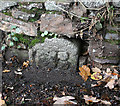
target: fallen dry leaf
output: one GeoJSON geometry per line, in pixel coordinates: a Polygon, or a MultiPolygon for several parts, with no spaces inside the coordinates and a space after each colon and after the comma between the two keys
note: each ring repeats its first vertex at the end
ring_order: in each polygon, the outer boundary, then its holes
{"type": "Polygon", "coordinates": [[[96,80],[98,80],[102,79],[102,75],[99,74],[101,73],[96,72],[91,75],[91,79],[96,80]]]}
{"type": "Polygon", "coordinates": [[[97,82],[97,84],[91,84],[91,87],[99,86],[103,84],[104,83],[106,83],[110,81],[111,77],[112,76],[107,76],[107,77],[97,82]]]}
{"type": "Polygon", "coordinates": [[[1,93],[0,95],[0,106],[7,106],[5,103],[5,101],[1,99],[2,95],[1,93]]]}
{"type": "Polygon", "coordinates": [[[89,66],[88,68],[86,65],[81,66],[83,67],[79,67],[80,72],[79,73],[82,77],[84,81],[87,81],[89,75],[90,76],[91,75],[90,72],[89,66]]]}
{"type": "Polygon", "coordinates": [[[109,67],[108,69],[107,67],[105,74],[105,75],[110,76],[112,72],[109,67]]]}
{"type": "Polygon", "coordinates": [[[52,99],[55,101],[54,105],[59,104],[78,104],[75,102],[69,100],[76,99],[74,97],[70,96],[57,97],[56,96],[52,99]]]}
{"type": "Polygon", "coordinates": [[[10,70],[3,70],[4,73],[10,72],[10,70]]]}
{"type": "Polygon", "coordinates": [[[92,75],[90,73],[90,68],[85,65],[82,66],[82,67],[86,72],[88,76],[92,75]]]}
{"type": "Polygon", "coordinates": [[[100,100],[101,99],[96,99],[96,97],[88,96],[89,95],[84,95],[85,102],[88,104],[90,103],[88,102],[99,102],[100,100]]]}
{"type": "Polygon", "coordinates": [[[112,104],[108,101],[102,100],[101,99],[101,103],[108,105],[107,106],[112,104]]]}
{"type": "Polygon", "coordinates": [[[28,67],[29,63],[29,61],[23,63],[23,67],[28,67]]]}
{"type": "Polygon", "coordinates": [[[100,102],[107,105],[111,105],[111,103],[109,101],[98,99],[95,97],[90,96],[86,95],[84,95],[85,102],[88,104],[90,103],[88,102],[94,102],[95,103],[100,102]]]}
{"type": "Polygon", "coordinates": [[[109,87],[109,89],[113,89],[114,88],[115,80],[116,79],[111,79],[105,86],[105,87],[109,87]]]}
{"type": "Polygon", "coordinates": [[[96,67],[91,69],[93,70],[91,71],[101,73],[101,70],[98,68],[96,67]]]}

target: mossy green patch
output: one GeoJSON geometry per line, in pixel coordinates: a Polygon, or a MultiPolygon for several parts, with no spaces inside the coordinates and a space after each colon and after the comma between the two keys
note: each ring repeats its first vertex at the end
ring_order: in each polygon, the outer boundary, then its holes
{"type": "Polygon", "coordinates": [[[22,34],[14,34],[14,36],[18,38],[18,43],[22,43],[29,47],[30,48],[34,46],[35,44],[40,42],[43,43],[45,38],[43,38],[39,35],[36,37],[32,37],[22,34]]]}
{"type": "Polygon", "coordinates": [[[12,16],[12,12],[8,11],[4,11],[6,12],[2,11],[3,14],[10,16],[12,16]]]}
{"type": "Polygon", "coordinates": [[[33,39],[29,45],[29,48],[35,45],[35,44],[40,42],[40,39],[36,38],[34,39],[33,39]]]}

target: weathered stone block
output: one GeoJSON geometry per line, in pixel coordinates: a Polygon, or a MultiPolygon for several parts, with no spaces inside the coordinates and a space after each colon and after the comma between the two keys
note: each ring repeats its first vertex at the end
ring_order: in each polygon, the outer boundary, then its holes
{"type": "Polygon", "coordinates": [[[29,50],[29,59],[31,60],[35,59],[36,66],[37,64],[39,67],[48,69],[49,68],[59,68],[61,67],[62,69],[66,67],[68,68],[73,67],[73,69],[76,69],[77,64],[78,52],[77,54],[78,50],[78,47],[72,42],[68,40],[61,38],[54,38],[50,39],[46,38],[44,43],[39,43],[37,44],[29,50]]]}
{"type": "Polygon", "coordinates": [[[24,34],[31,36],[37,36],[37,28],[34,24],[29,22],[27,24],[26,22],[15,19],[9,16],[3,15],[5,14],[0,13],[0,23],[1,21],[0,25],[0,29],[7,32],[13,32],[21,34],[21,33],[24,34]],[[13,26],[17,28],[12,28],[13,26]]]}
{"type": "Polygon", "coordinates": [[[92,60],[99,63],[104,63],[102,64],[107,63],[111,63],[115,64],[119,63],[120,59],[120,50],[119,45],[113,44],[110,42],[102,41],[98,40],[100,41],[96,40],[98,41],[92,40],[89,42],[89,54],[92,60]]]}
{"type": "Polygon", "coordinates": [[[120,35],[119,37],[118,33],[108,33],[105,35],[105,39],[109,39],[120,40],[120,35]]]}
{"type": "Polygon", "coordinates": [[[120,1],[119,0],[115,2],[113,2],[113,5],[116,7],[120,7],[120,1]]]}
{"type": "Polygon", "coordinates": [[[100,0],[94,1],[96,0],[88,0],[90,1],[86,0],[81,0],[81,3],[82,1],[84,5],[89,8],[101,7],[102,6],[106,3],[106,1],[100,0]]]}
{"type": "Polygon", "coordinates": [[[29,18],[31,17],[35,17],[35,14],[28,14],[28,13],[16,10],[14,10],[12,11],[12,15],[14,18],[18,18],[23,20],[28,21],[29,18]]]}
{"type": "Polygon", "coordinates": [[[45,14],[41,16],[41,20],[40,31],[44,31],[43,32],[46,30],[50,32],[55,32],[53,33],[61,34],[65,35],[69,37],[73,37],[74,35],[75,26],[74,28],[72,25],[72,24],[71,20],[67,19],[65,19],[64,20],[63,15],[51,14],[45,14]]]}
{"type": "Polygon", "coordinates": [[[84,15],[83,14],[87,12],[86,8],[85,8],[80,4],[78,5],[74,4],[70,10],[70,12],[74,13],[75,14],[80,17],[84,15]]]}
{"type": "Polygon", "coordinates": [[[8,1],[0,1],[0,11],[5,10],[5,9],[18,4],[16,3],[18,2],[8,1]]]}
{"type": "Polygon", "coordinates": [[[46,11],[47,10],[52,10],[57,11],[61,11],[61,7],[63,9],[68,9],[69,7],[70,2],[59,2],[61,1],[57,2],[53,0],[54,1],[47,1],[44,3],[46,11]]]}

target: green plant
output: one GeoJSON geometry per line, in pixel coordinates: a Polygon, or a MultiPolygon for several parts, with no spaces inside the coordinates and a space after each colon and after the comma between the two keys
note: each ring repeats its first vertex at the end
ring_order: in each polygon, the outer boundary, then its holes
{"type": "Polygon", "coordinates": [[[45,37],[52,38],[56,38],[57,36],[58,35],[54,33],[50,33],[47,31],[43,31],[45,32],[41,33],[41,37],[45,37]]]}
{"type": "Polygon", "coordinates": [[[40,39],[34,38],[36,39],[33,39],[29,45],[29,48],[35,45],[35,44],[40,42],[40,39]]]}

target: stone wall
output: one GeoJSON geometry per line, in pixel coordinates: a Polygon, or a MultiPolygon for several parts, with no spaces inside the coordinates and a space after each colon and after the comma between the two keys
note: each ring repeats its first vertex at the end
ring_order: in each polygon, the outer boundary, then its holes
{"type": "MultiPolygon", "coordinates": [[[[34,37],[37,36],[38,32],[42,32],[47,31],[49,32],[58,34],[58,37],[58,38],[54,38],[50,39],[46,38],[44,43],[39,43],[34,46],[30,49],[28,54],[28,50],[24,52],[23,50],[18,51],[18,50],[10,48],[7,52],[8,54],[11,53],[11,55],[7,55],[6,54],[6,58],[7,60],[10,56],[14,54],[18,55],[19,59],[21,57],[22,61],[23,61],[29,57],[29,59],[34,61],[36,65],[47,70],[48,69],[57,68],[65,70],[68,69],[76,69],[77,66],[79,66],[78,62],[82,65],[84,64],[86,60],[85,56],[80,58],[83,60],[79,60],[79,58],[80,54],[82,54],[81,50],[80,50],[84,44],[83,45],[80,39],[77,44],[77,39],[83,38],[84,36],[84,32],[79,32],[79,34],[75,34],[80,29],[84,27],[84,25],[82,24],[88,25],[89,23],[90,25],[89,20],[84,20],[84,22],[82,23],[79,18],[84,17],[87,13],[87,9],[91,8],[93,9],[101,7],[105,5],[105,4],[106,3],[101,0],[96,1],[98,2],[92,2],[94,0],[90,2],[86,2],[86,0],[82,0],[83,6],[80,4],[76,4],[69,2],[62,2],[48,1],[40,3],[21,3],[21,4],[13,2],[6,4],[2,8],[0,5],[0,21],[1,21],[0,25],[0,29],[6,32],[14,32],[19,34],[23,34],[34,37]],[[28,55],[24,57],[24,55],[19,55],[21,51],[27,54],[28,55]],[[71,42],[71,38],[76,38],[75,42],[71,42]],[[73,19],[76,19],[76,22],[73,22],[73,19]],[[63,38],[65,37],[69,38],[67,39],[63,38]],[[9,16],[7,15],[5,14],[9,14],[9,16]],[[36,16],[37,14],[37,18],[35,18],[36,16]],[[16,6],[16,8],[13,7],[16,6]],[[32,20],[29,19],[34,19],[32,20]],[[61,37],[60,39],[59,36],[61,37]]],[[[111,63],[118,64],[119,62],[119,44],[114,44],[114,45],[107,42],[105,41],[108,40],[120,40],[120,36],[117,32],[117,34],[106,33],[101,42],[99,39],[94,38],[89,42],[89,55],[91,59],[91,60],[95,61],[99,63],[111,63]],[[105,57],[107,56],[108,54],[110,58],[105,57]]],[[[95,16],[95,12],[91,10],[89,11],[91,16],[95,16]]],[[[115,3],[112,4],[117,8],[119,8],[119,4],[115,3]]],[[[115,18],[116,23],[119,23],[119,16],[116,20],[115,18]]],[[[89,35],[88,31],[87,33],[87,37],[89,35]]],[[[118,27],[117,30],[119,33],[119,29],[118,27]]]]}

